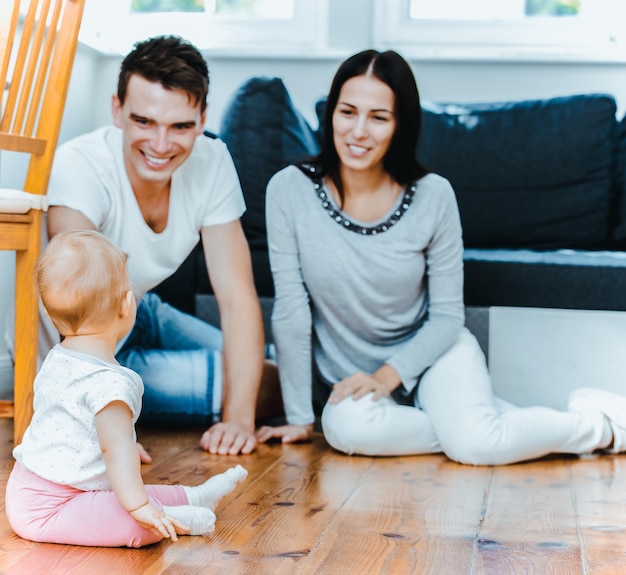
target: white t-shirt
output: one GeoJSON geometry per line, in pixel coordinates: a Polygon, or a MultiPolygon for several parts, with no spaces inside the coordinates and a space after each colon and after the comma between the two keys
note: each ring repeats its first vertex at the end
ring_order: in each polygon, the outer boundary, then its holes
{"type": "Polygon", "coordinates": [[[135,198],[124,166],[122,136],[122,131],[111,125],[76,138],[60,146],[56,153],[48,191],[49,204],[78,210],[90,220],[96,228],[129,255],[128,265],[131,282],[140,296],[157,285],[177,269],[198,242],[201,228],[237,220],[245,210],[245,204],[234,163],[223,141],[202,136],[198,136],[189,158],[173,173],[167,228],[156,234],[145,222],[135,198]]]}
{"type": "Polygon", "coordinates": [[[58,484],[69,485],[82,490],[111,490],[95,426],[95,415],[111,402],[119,400],[127,404],[131,410],[134,424],[139,416],[143,391],[143,382],[138,374],[125,367],[108,363],[91,356],[66,349],[60,345],[56,345],[47,356],[34,382],[34,415],[20,445],[16,446],[13,451],[14,458],[25,468],[38,476],[58,484]]]}

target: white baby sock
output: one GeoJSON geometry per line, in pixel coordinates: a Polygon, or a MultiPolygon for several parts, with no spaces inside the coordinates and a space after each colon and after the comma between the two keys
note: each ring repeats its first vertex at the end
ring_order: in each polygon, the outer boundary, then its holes
{"type": "Polygon", "coordinates": [[[193,506],[202,506],[214,511],[220,499],[233,491],[239,482],[246,478],[248,473],[240,464],[223,473],[210,478],[202,484],[194,487],[183,486],[188,498],[189,504],[193,506]]]}
{"type": "Polygon", "coordinates": [[[205,507],[189,505],[181,506],[163,506],[163,512],[180,521],[191,529],[188,535],[203,535],[212,533],[214,530],[216,517],[212,510],[205,507]]]}

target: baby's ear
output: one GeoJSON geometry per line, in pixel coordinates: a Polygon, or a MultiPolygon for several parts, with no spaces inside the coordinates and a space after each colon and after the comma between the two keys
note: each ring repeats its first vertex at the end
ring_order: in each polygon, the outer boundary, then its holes
{"type": "Polygon", "coordinates": [[[120,316],[125,319],[131,312],[132,307],[134,299],[134,294],[132,290],[128,290],[125,294],[122,300],[120,310],[120,316]]]}
{"type": "Polygon", "coordinates": [[[47,309],[43,303],[42,303],[41,307],[43,307],[46,318],[52,321],[52,318],[51,318],[49,313],[47,309]]]}

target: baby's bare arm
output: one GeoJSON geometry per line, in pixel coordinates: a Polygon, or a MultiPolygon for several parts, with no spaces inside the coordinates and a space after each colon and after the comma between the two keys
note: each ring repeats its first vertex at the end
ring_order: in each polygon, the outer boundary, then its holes
{"type": "Polygon", "coordinates": [[[96,414],[96,429],[107,470],[107,474],[113,490],[121,504],[141,526],[177,541],[176,533],[183,533],[189,531],[186,527],[151,504],[144,486],[140,470],[140,457],[133,435],[132,415],[129,407],[123,401],[113,401],[96,414]]]}

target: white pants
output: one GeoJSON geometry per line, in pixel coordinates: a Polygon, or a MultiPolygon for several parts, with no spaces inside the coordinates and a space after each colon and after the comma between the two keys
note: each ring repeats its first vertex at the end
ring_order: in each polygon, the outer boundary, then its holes
{"type": "Polygon", "coordinates": [[[349,454],[378,455],[389,456],[443,452],[451,459],[461,463],[480,465],[506,464],[536,458],[552,453],[583,454],[607,446],[613,437],[608,423],[601,413],[584,415],[542,407],[518,408],[494,396],[484,355],[474,336],[464,327],[457,341],[422,377],[418,390],[419,408],[399,405],[389,398],[372,401],[371,394],[355,401],[350,397],[337,404],[326,404],[322,414],[322,427],[327,441],[334,448],[349,454]]]}

